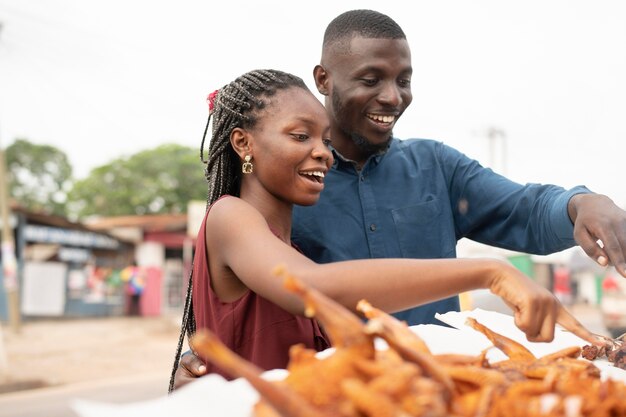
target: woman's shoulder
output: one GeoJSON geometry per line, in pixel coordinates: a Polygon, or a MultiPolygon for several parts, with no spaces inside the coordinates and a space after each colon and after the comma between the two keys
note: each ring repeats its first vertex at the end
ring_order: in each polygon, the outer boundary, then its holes
{"type": "Polygon", "coordinates": [[[227,195],[229,196],[223,196],[211,204],[207,217],[207,221],[215,225],[222,225],[228,227],[233,224],[230,222],[235,220],[239,223],[244,223],[248,221],[262,220],[263,219],[260,213],[257,209],[247,202],[238,197],[227,195]]]}
{"type": "Polygon", "coordinates": [[[219,212],[226,211],[234,209],[244,210],[247,208],[254,209],[251,205],[242,199],[238,197],[230,195],[223,195],[213,202],[209,207],[210,212],[219,212]]]}

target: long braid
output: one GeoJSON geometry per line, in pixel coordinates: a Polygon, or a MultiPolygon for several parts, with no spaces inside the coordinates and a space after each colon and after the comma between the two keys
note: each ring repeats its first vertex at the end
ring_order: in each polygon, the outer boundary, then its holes
{"type": "MultiPolygon", "coordinates": [[[[273,96],[278,90],[296,87],[309,90],[302,79],[291,74],[275,70],[256,70],[244,74],[225,86],[218,92],[214,102],[214,109],[209,115],[200,147],[200,159],[206,165],[205,173],[208,183],[207,210],[220,197],[227,194],[239,196],[241,180],[241,163],[230,143],[230,134],[234,128],[253,128],[266,104],[263,98],[273,96]],[[206,161],[204,157],[204,144],[212,116],[213,117],[211,138],[206,161]]],[[[189,277],[184,306],[181,329],[170,379],[168,393],[173,392],[176,372],[179,366],[185,335],[189,338],[196,331],[196,326],[192,303],[193,273],[189,277]]]]}
{"type": "MultiPolygon", "coordinates": [[[[170,393],[174,390],[175,376],[176,371],[179,365],[182,352],[182,348],[185,336],[186,333],[188,337],[195,332],[195,319],[193,318],[192,295],[192,273],[190,273],[188,283],[183,312],[181,328],[181,333],[180,333],[175,356],[173,368],[171,372],[168,389],[168,393],[170,393]]],[[[193,262],[191,268],[193,271],[193,262]]]]}

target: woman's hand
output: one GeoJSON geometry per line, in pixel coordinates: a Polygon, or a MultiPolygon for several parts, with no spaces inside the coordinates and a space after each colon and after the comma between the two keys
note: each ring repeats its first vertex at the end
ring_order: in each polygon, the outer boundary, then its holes
{"type": "Polygon", "coordinates": [[[559,324],[569,331],[592,344],[601,346],[605,345],[605,341],[594,335],[579,322],[576,318],[572,316],[550,291],[541,286],[506,262],[496,261],[493,277],[489,286],[491,292],[501,297],[513,311],[516,326],[525,333],[528,340],[534,342],[549,342],[554,339],[555,325],[559,324]]]}

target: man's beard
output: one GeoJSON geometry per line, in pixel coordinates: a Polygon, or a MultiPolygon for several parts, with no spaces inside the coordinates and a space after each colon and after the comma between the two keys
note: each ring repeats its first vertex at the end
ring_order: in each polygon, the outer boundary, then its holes
{"type": "Polygon", "coordinates": [[[391,131],[389,137],[387,141],[383,143],[379,144],[373,144],[365,137],[353,132],[354,133],[350,133],[350,136],[355,145],[365,154],[372,155],[378,153],[384,152],[388,147],[393,135],[392,135],[391,131]]]}
{"type": "MultiPolygon", "coordinates": [[[[377,153],[384,152],[388,147],[394,134],[391,131],[387,141],[380,144],[373,144],[365,137],[355,132],[343,130],[348,134],[353,142],[361,152],[368,155],[372,155],[377,153]]],[[[333,109],[334,109],[336,115],[338,115],[337,119],[341,118],[344,114],[348,113],[339,96],[334,90],[332,96],[333,109]]]]}

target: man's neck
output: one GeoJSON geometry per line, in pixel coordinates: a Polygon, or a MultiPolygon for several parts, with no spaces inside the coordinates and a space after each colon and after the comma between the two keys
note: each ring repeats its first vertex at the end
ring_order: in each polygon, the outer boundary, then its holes
{"type": "Polygon", "coordinates": [[[332,146],[338,154],[346,160],[352,162],[356,166],[357,170],[360,170],[371,156],[381,154],[387,151],[389,143],[384,148],[376,149],[370,149],[366,150],[359,147],[352,141],[348,139],[348,141],[341,141],[333,142],[332,146]]]}
{"type": "Polygon", "coordinates": [[[343,158],[350,161],[355,163],[360,169],[365,163],[372,154],[372,152],[368,152],[360,148],[349,138],[342,138],[338,140],[333,140],[332,146],[343,158]]]}

